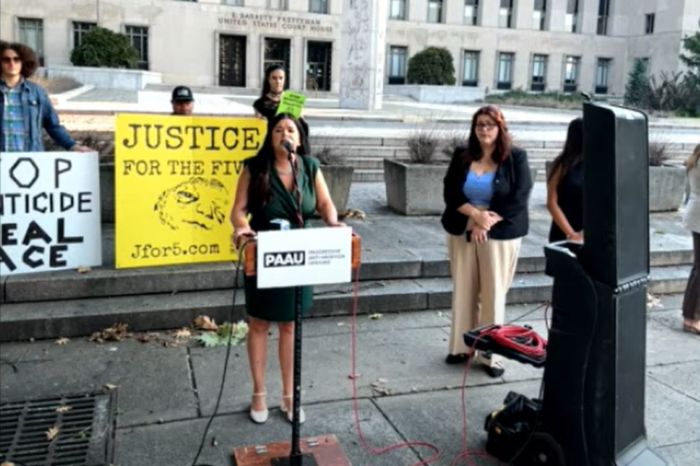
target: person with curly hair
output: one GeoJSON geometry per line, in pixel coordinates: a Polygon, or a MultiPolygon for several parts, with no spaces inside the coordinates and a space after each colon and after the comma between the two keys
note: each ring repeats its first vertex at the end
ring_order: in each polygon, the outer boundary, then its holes
{"type": "Polygon", "coordinates": [[[23,44],[0,41],[0,58],[1,62],[0,89],[2,96],[0,100],[0,150],[7,152],[44,152],[42,128],[46,130],[50,137],[60,146],[67,150],[82,152],[89,152],[94,149],[77,144],[61,124],[46,91],[39,85],[29,80],[38,67],[37,56],[31,48],[23,44]]]}

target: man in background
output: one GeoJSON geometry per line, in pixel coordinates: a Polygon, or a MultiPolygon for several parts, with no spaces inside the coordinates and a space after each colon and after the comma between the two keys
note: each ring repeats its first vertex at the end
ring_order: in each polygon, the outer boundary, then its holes
{"type": "Polygon", "coordinates": [[[193,111],[194,103],[194,99],[193,94],[190,88],[185,86],[178,86],[173,89],[171,102],[172,106],[172,115],[180,115],[191,116],[193,111]]]}

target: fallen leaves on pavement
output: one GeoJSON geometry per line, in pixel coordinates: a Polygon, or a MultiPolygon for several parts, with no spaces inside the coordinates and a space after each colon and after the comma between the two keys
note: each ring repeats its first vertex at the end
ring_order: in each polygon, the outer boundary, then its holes
{"type": "Polygon", "coordinates": [[[230,337],[232,347],[239,344],[246,339],[248,332],[248,324],[242,320],[237,323],[231,324],[233,323],[226,322],[218,326],[218,329],[214,332],[205,332],[195,338],[206,347],[227,346],[230,337]]]}
{"type": "Polygon", "coordinates": [[[105,385],[104,383],[104,388],[109,391],[111,391],[116,389],[120,386],[114,384],[106,383],[105,385]]]}
{"type": "Polygon", "coordinates": [[[195,318],[193,322],[195,328],[199,330],[217,330],[218,326],[213,319],[208,316],[204,315],[200,315],[195,318]]]}
{"type": "Polygon", "coordinates": [[[375,314],[370,314],[369,317],[372,320],[378,320],[382,318],[384,316],[380,313],[373,313],[375,314]]]}
{"type": "Polygon", "coordinates": [[[373,392],[378,395],[387,396],[392,394],[392,390],[386,386],[387,380],[383,378],[379,378],[374,382],[370,383],[370,386],[373,392]]]}
{"type": "Polygon", "coordinates": [[[659,298],[648,292],[647,293],[647,309],[659,308],[663,308],[664,307],[659,298]]]}
{"type": "Polygon", "coordinates": [[[55,344],[60,345],[64,345],[68,343],[71,340],[65,337],[60,337],[62,338],[58,338],[55,342],[55,344]]]}
{"type": "Polygon", "coordinates": [[[190,338],[191,336],[191,332],[188,328],[184,327],[175,331],[174,334],[175,338],[179,339],[183,339],[190,338]]]}
{"type": "Polygon", "coordinates": [[[89,341],[93,341],[98,343],[102,343],[106,341],[122,341],[129,336],[128,329],[128,324],[122,323],[117,323],[109,327],[108,327],[99,332],[95,332],[90,336],[89,341]]]}
{"type": "Polygon", "coordinates": [[[63,405],[58,407],[57,407],[55,411],[58,413],[64,413],[69,411],[73,408],[71,406],[63,405]]]}
{"type": "Polygon", "coordinates": [[[46,436],[49,441],[52,441],[59,434],[60,430],[61,429],[57,426],[53,426],[46,431],[46,436]]]}

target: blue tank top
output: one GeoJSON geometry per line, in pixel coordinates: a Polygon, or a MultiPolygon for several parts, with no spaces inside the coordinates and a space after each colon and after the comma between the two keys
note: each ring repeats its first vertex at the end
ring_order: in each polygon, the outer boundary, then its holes
{"type": "Polygon", "coordinates": [[[489,207],[493,194],[493,183],[495,172],[488,172],[480,176],[470,171],[469,171],[462,189],[465,196],[469,199],[470,203],[476,207],[489,207]]]}

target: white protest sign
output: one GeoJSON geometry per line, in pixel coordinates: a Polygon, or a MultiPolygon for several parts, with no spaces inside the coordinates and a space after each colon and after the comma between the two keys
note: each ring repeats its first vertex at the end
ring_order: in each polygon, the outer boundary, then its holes
{"type": "Polygon", "coordinates": [[[1,152],[0,157],[0,275],[69,269],[85,266],[98,266],[102,264],[98,153],[56,152],[8,153],[1,152]]]}
{"type": "Polygon", "coordinates": [[[334,227],[332,228],[316,228],[259,232],[257,239],[257,284],[259,288],[269,288],[338,283],[346,283],[351,281],[351,253],[352,231],[351,227],[334,227]]]}

